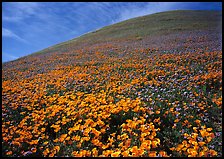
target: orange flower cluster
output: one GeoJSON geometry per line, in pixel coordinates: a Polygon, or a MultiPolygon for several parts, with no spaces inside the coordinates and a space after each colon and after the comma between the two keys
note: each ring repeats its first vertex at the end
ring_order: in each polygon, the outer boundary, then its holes
{"type": "Polygon", "coordinates": [[[205,145],[208,145],[215,136],[213,132],[211,132],[212,130],[212,128],[207,128],[206,130],[206,126],[201,126],[201,129],[200,129],[197,127],[193,127],[194,133],[189,134],[185,133],[182,135],[188,140],[183,140],[182,143],[177,145],[177,147],[169,148],[173,151],[177,151],[178,153],[187,155],[189,157],[206,157],[217,156],[217,152],[215,150],[211,149],[210,149],[205,145]],[[197,130],[199,129],[199,131],[197,130]]]}
{"type": "Polygon", "coordinates": [[[46,55],[42,54],[15,61],[15,66],[3,67],[2,84],[2,156],[45,156],[49,157],[58,156],[75,156],[79,157],[88,156],[117,157],[140,156],[144,157],[149,156],[173,157],[178,156],[220,156],[222,152],[220,146],[221,135],[222,81],[222,51],[212,51],[208,49],[195,49],[191,52],[185,50],[181,53],[176,50],[168,50],[164,51],[157,48],[142,48],[125,50],[111,44],[107,44],[68,52],[49,54],[46,61],[46,55]]]}

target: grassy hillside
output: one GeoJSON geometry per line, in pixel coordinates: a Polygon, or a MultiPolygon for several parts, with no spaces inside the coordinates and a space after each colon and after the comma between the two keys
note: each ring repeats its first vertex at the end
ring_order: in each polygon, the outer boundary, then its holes
{"type": "Polygon", "coordinates": [[[106,27],[78,38],[49,48],[38,53],[9,62],[3,64],[2,73],[2,157],[92,157],[96,156],[103,157],[169,157],[222,157],[222,51],[221,12],[205,11],[173,11],[155,14],[132,19],[106,27]]]}
{"type": "Polygon", "coordinates": [[[131,19],[112,25],[104,27],[103,28],[84,35],[69,41],[61,43],[36,53],[43,53],[61,51],[68,51],[67,48],[72,49],[83,45],[88,46],[92,44],[100,43],[104,43],[114,41],[123,40],[125,41],[130,40],[143,39],[151,35],[151,37],[178,33],[190,31],[202,31],[209,30],[213,31],[215,30],[221,32],[220,27],[221,29],[221,22],[222,16],[221,11],[201,11],[180,10],[174,11],[163,12],[145,16],[135,18],[131,19]]]}

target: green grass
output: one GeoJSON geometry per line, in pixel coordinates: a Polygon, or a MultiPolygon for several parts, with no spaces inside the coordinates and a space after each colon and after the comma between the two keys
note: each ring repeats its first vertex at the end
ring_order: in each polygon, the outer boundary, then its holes
{"type": "Polygon", "coordinates": [[[157,13],[130,19],[128,20],[104,27],[96,31],[90,32],[92,33],[85,34],[79,37],[50,47],[33,54],[47,53],[52,52],[63,52],[72,50],[79,46],[88,46],[94,44],[113,41],[122,40],[141,40],[146,37],[149,37],[165,35],[176,33],[180,33],[186,31],[194,31],[213,30],[217,30],[222,25],[221,21],[222,15],[221,11],[204,11],[180,10],[172,11],[157,13]]]}

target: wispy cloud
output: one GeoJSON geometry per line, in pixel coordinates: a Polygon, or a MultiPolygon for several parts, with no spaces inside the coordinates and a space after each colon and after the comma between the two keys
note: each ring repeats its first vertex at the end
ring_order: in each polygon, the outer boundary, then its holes
{"type": "Polygon", "coordinates": [[[140,16],[142,16],[159,12],[162,12],[172,10],[201,10],[199,9],[206,10],[221,10],[222,8],[222,7],[221,3],[215,2],[217,3],[209,2],[146,2],[142,3],[138,2],[137,2],[130,4],[131,3],[127,3],[127,5],[123,5],[121,6],[119,11],[119,15],[115,22],[118,22],[132,18],[140,16]]]}
{"type": "Polygon", "coordinates": [[[5,59],[6,58],[10,60],[14,60],[20,57],[14,55],[3,52],[2,54],[4,58],[5,55],[5,59]]]}
{"type": "Polygon", "coordinates": [[[24,19],[30,17],[35,14],[37,9],[39,8],[39,4],[36,2],[12,2],[14,3],[9,3],[9,5],[5,3],[3,3],[4,8],[2,12],[3,16],[3,20],[5,21],[12,22],[19,22],[24,19]]]}
{"type": "Polygon", "coordinates": [[[155,13],[165,11],[178,9],[177,8],[176,6],[180,5],[182,3],[176,2],[148,2],[146,3],[135,3],[132,5],[122,6],[122,9],[120,10],[120,14],[116,22],[118,22],[132,18],[133,18],[146,15],[155,13]]]}
{"type": "Polygon", "coordinates": [[[2,28],[2,36],[5,37],[13,38],[22,42],[27,43],[29,43],[27,41],[16,34],[11,31],[11,30],[4,28],[2,28]]]}

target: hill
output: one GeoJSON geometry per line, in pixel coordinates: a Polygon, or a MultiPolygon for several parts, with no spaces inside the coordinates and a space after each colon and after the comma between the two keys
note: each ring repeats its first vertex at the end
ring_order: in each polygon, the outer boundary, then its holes
{"type": "Polygon", "coordinates": [[[168,35],[178,33],[183,33],[191,31],[195,32],[202,31],[216,31],[221,32],[221,23],[222,15],[220,11],[194,11],[186,10],[182,11],[178,10],[174,11],[163,12],[145,16],[135,18],[131,19],[112,25],[104,27],[103,28],[84,35],[80,37],[71,40],[51,47],[36,53],[44,53],[62,51],[68,51],[73,49],[96,44],[120,41],[129,41],[142,40],[148,37],[155,38],[153,37],[168,35]]]}
{"type": "Polygon", "coordinates": [[[91,59],[96,59],[93,53],[98,51],[103,52],[105,58],[98,58],[97,61],[100,62],[107,60],[112,56],[119,58],[129,58],[130,56],[126,52],[130,51],[150,48],[154,50],[158,50],[161,52],[171,52],[183,48],[185,44],[185,51],[189,51],[194,50],[195,47],[207,47],[211,50],[221,50],[222,36],[221,37],[222,27],[222,13],[219,11],[206,11],[178,10],[176,11],[172,11],[157,13],[131,19],[109,26],[103,27],[103,28],[81,36],[77,38],[55,45],[40,51],[23,57],[11,62],[3,63],[2,67],[6,69],[11,68],[22,70],[25,68],[19,68],[24,66],[20,64],[24,62],[28,68],[33,62],[37,66],[44,65],[42,71],[40,71],[40,67],[34,72],[42,72],[47,69],[54,69],[53,63],[59,63],[66,65],[91,61],[91,59]],[[56,57],[48,64],[49,60],[52,56],[56,57]],[[80,55],[81,51],[83,55],[79,58],[74,58],[80,55]],[[61,56],[65,56],[61,62],[61,56]]]}
{"type": "Polygon", "coordinates": [[[54,46],[11,62],[3,63],[2,74],[2,156],[7,157],[57,157],[82,157],[87,156],[114,157],[118,156],[127,157],[159,157],[218,157],[222,156],[222,42],[222,29],[221,12],[213,11],[169,11],[136,18],[105,27],[97,31],[86,34],[80,37],[54,46]]]}

